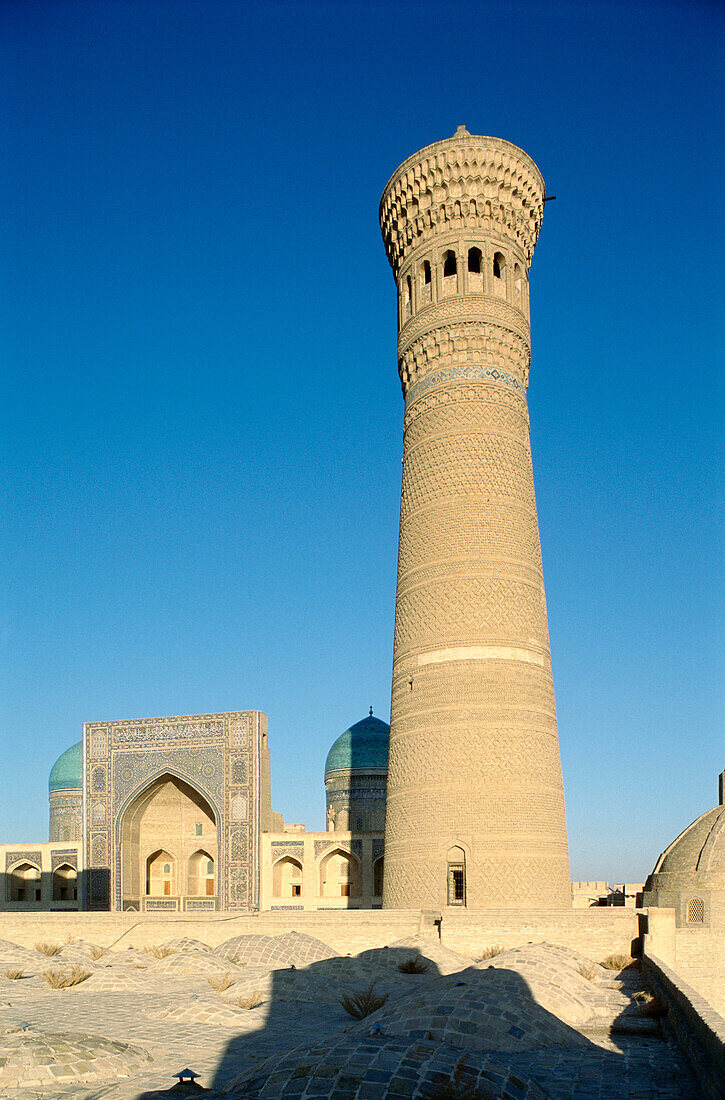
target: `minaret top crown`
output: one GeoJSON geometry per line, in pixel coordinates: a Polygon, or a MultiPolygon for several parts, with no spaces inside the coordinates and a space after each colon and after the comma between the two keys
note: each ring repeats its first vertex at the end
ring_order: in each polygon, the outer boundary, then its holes
{"type": "Polygon", "coordinates": [[[406,254],[422,238],[459,228],[498,232],[513,238],[530,262],[542,222],[545,190],[543,178],[536,164],[522,149],[503,139],[470,134],[464,126],[459,126],[453,136],[425,147],[404,161],[391,177],[384,190],[380,205],[380,222],[387,254],[396,277],[406,254]]]}

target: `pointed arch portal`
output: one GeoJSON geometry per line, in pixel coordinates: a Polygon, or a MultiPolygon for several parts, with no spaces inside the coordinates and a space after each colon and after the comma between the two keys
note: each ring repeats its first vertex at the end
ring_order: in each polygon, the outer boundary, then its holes
{"type": "Polygon", "coordinates": [[[120,822],[121,878],[123,908],[156,908],[162,897],[164,907],[183,909],[189,897],[217,897],[218,840],[217,819],[210,802],[191,784],[169,772],[154,779],[133,798],[124,811],[120,822]]]}

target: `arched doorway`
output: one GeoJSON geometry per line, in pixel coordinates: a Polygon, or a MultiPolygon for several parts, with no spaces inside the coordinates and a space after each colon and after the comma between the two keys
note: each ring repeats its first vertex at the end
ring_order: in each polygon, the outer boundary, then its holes
{"type": "Polygon", "coordinates": [[[188,861],[187,880],[187,895],[197,897],[215,897],[215,862],[210,853],[204,850],[198,850],[192,854],[188,861]]]}
{"type": "Polygon", "coordinates": [[[61,901],[77,901],[77,869],[67,864],[62,864],[53,871],[52,878],[52,897],[54,902],[61,901]]]}
{"type": "Polygon", "coordinates": [[[27,862],[22,862],[14,867],[11,871],[8,878],[8,900],[15,902],[39,902],[41,898],[41,873],[38,867],[27,862]]]}
{"type": "Polygon", "coordinates": [[[381,856],[375,860],[373,867],[373,894],[376,896],[382,896],[383,891],[384,857],[381,856]]]}
{"type": "Polygon", "coordinates": [[[218,848],[216,816],[208,800],[187,781],[168,773],[156,778],[134,797],[122,815],[120,826],[122,909],[184,909],[188,896],[208,898],[213,906],[217,884],[218,848]]]}
{"type": "Polygon", "coordinates": [[[360,878],[358,861],[350,853],[338,848],[325,855],[320,864],[319,872],[320,894],[323,898],[349,898],[358,897],[360,893],[360,878]]]}
{"type": "Polygon", "coordinates": [[[178,895],[177,878],[177,861],[167,850],[158,849],[147,856],[146,860],[145,895],[149,897],[169,897],[178,895]]]}
{"type": "Polygon", "coordinates": [[[300,862],[292,857],[286,855],[275,863],[273,869],[273,893],[275,897],[281,898],[300,897],[302,890],[302,866],[300,862]]]}

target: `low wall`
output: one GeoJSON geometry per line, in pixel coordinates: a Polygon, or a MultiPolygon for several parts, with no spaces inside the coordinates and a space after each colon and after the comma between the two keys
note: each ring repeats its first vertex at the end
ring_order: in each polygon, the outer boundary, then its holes
{"type": "Polygon", "coordinates": [[[442,942],[452,949],[473,957],[481,954],[485,948],[496,945],[510,948],[532,943],[546,942],[570,948],[598,961],[613,953],[636,954],[640,953],[638,913],[631,909],[608,907],[597,907],[583,910],[526,910],[515,912],[499,910],[445,910],[441,926],[442,942]]]}
{"type": "Polygon", "coordinates": [[[42,941],[62,943],[76,937],[106,947],[150,946],[181,937],[196,938],[214,947],[234,936],[249,934],[279,935],[287,931],[299,931],[322,940],[340,954],[351,954],[388,944],[398,939],[418,934],[421,927],[421,913],[417,910],[371,911],[342,910],[313,912],[267,912],[236,915],[227,913],[190,914],[146,913],[0,913],[0,938],[28,947],[42,941]]]}
{"type": "Polygon", "coordinates": [[[443,914],[416,910],[280,911],[242,914],[216,913],[201,914],[181,913],[0,913],[0,938],[29,947],[40,941],[65,942],[71,938],[81,938],[105,947],[149,946],[182,936],[199,939],[213,947],[236,935],[255,933],[275,936],[292,929],[320,939],[341,954],[353,954],[418,934],[437,935],[436,918],[441,917],[441,939],[445,946],[474,957],[496,943],[506,948],[544,941],[572,948],[596,960],[616,952],[629,954],[637,934],[637,915],[629,909],[597,908],[588,910],[462,911],[445,910],[443,914]]]}
{"type": "Polygon", "coordinates": [[[668,1009],[667,1022],[691,1065],[701,1087],[703,1100],[721,1100],[725,1092],[725,1019],[717,1013],[713,1007],[664,962],[651,954],[644,954],[641,966],[651,986],[668,1009]]]}

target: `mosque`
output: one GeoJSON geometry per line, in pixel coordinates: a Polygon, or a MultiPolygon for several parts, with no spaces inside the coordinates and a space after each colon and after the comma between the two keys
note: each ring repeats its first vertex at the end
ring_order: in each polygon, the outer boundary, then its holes
{"type": "MultiPolygon", "coordinates": [[[[547,197],[541,172],[524,151],[502,139],[473,135],[461,126],[453,136],[414,153],[394,172],[383,191],[379,220],[397,291],[399,372],[405,405],[397,596],[393,656],[391,727],[369,713],[334,740],[325,765],[326,830],[316,834],[272,811],[267,716],[260,710],[85,723],[82,738],[59,757],[49,774],[50,828],[48,843],[0,844],[0,908],[142,912],[179,912],[389,908],[439,911],[446,907],[509,910],[562,910],[571,906],[566,823],[526,398],[530,361],[528,275],[547,197]]],[[[719,806],[698,818],[663,854],[646,885],[645,904],[675,908],[678,923],[697,929],[725,925],[725,811],[721,776],[719,806]]]]}
{"type": "Polygon", "coordinates": [[[59,910],[171,911],[380,908],[382,904],[383,854],[389,736],[389,726],[374,715],[370,713],[341,733],[330,748],[325,764],[326,832],[307,832],[303,825],[287,824],[271,807],[267,716],[258,710],[84,725],[82,740],[69,747],[54,763],[49,776],[49,842],[0,846],[6,879],[0,909],[59,910]]]}

